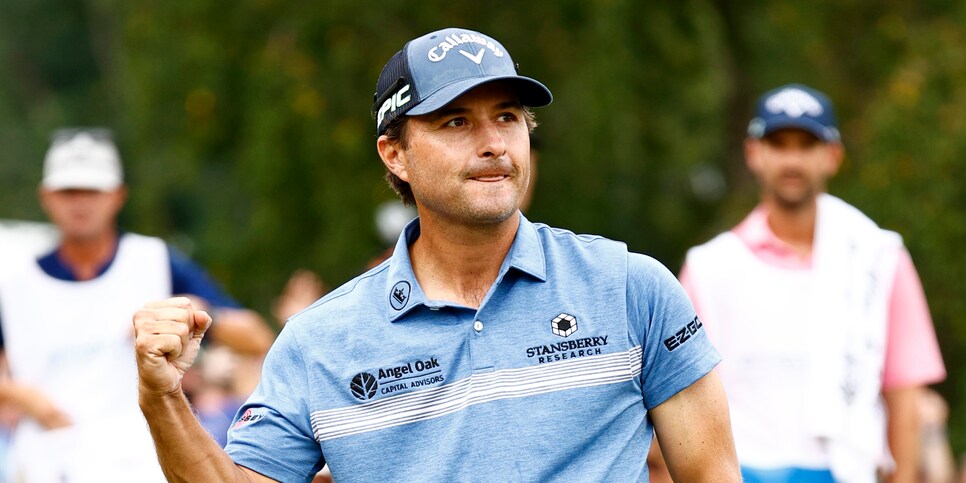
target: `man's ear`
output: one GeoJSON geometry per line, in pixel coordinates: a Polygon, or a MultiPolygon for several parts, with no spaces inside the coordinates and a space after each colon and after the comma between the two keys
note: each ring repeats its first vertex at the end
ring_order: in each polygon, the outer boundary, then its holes
{"type": "Polygon", "coordinates": [[[43,211],[49,215],[48,205],[48,201],[50,197],[50,190],[45,188],[41,185],[38,185],[37,192],[37,196],[40,205],[43,211]]]}
{"type": "Polygon", "coordinates": [[[121,211],[126,202],[128,198],[128,190],[126,185],[122,184],[112,192],[112,196],[113,200],[115,216],[121,211]]]}
{"type": "Polygon", "coordinates": [[[845,151],[844,146],[840,143],[831,143],[826,146],[828,153],[827,169],[826,172],[829,177],[833,176],[837,173],[844,161],[845,151]]]}
{"type": "Polygon", "coordinates": [[[407,183],[409,182],[408,173],[408,158],[405,151],[398,140],[393,140],[385,135],[381,135],[377,140],[377,151],[388,171],[392,173],[407,183]]]}
{"type": "Polygon", "coordinates": [[[761,141],[757,139],[749,137],[744,141],[744,156],[746,165],[750,172],[757,175],[758,167],[759,151],[761,148],[761,141]]]}

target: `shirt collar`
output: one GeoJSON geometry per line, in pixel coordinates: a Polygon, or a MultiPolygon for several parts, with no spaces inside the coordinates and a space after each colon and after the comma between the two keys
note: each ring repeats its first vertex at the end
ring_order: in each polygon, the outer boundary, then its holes
{"type": "MultiPolygon", "coordinates": [[[[386,282],[385,300],[389,320],[394,323],[414,308],[422,305],[432,309],[438,309],[447,306],[446,302],[428,300],[418,283],[414,274],[408,248],[420,235],[419,217],[407,224],[397,241],[389,263],[386,282]]],[[[539,238],[536,227],[520,213],[520,222],[515,238],[498,274],[496,283],[500,283],[511,268],[526,274],[542,282],[546,281],[546,260],[544,250],[539,238]]]]}
{"type": "Polygon", "coordinates": [[[768,225],[768,210],[764,204],[759,204],[756,208],[747,215],[732,231],[748,246],[754,250],[781,246],[783,243],[774,233],[768,225]]]}
{"type": "Polygon", "coordinates": [[[407,224],[398,238],[392,255],[389,260],[384,299],[387,306],[387,313],[392,323],[419,305],[429,305],[425,296],[414,275],[408,249],[409,244],[418,238],[420,231],[419,218],[417,217],[407,224]]]}
{"type": "MultiPolygon", "coordinates": [[[[37,258],[37,262],[41,269],[49,276],[56,279],[66,281],[79,281],[75,271],[75,267],[71,266],[66,260],[61,257],[60,252],[63,245],[58,245],[54,250],[44,255],[37,258]]],[[[124,232],[120,230],[115,237],[113,251],[110,257],[99,267],[95,273],[95,278],[102,276],[112,265],[116,257],[120,239],[124,232]]]]}
{"type": "Polygon", "coordinates": [[[776,260],[781,261],[781,265],[799,266],[804,263],[807,267],[811,260],[802,260],[795,250],[786,242],[777,237],[769,225],[768,220],[769,210],[764,204],[760,204],[731,231],[741,240],[756,254],[769,260],[776,260]]]}
{"type": "Polygon", "coordinates": [[[547,271],[544,249],[539,237],[536,226],[520,213],[520,223],[516,236],[498,277],[500,281],[510,267],[529,275],[542,282],[546,281],[547,271]]]}

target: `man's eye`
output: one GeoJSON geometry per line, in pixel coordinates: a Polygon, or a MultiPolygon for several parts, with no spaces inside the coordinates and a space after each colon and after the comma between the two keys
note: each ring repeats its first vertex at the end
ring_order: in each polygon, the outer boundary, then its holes
{"type": "Polygon", "coordinates": [[[499,119],[504,122],[513,122],[517,120],[517,116],[515,114],[511,113],[504,113],[500,115],[499,119]]]}
{"type": "Polygon", "coordinates": [[[454,118],[445,123],[445,126],[450,127],[460,127],[466,125],[466,120],[462,118],[454,118]]]}

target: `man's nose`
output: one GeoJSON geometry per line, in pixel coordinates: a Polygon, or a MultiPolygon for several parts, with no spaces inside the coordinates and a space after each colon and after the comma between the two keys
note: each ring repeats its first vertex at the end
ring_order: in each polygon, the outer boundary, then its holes
{"type": "Polygon", "coordinates": [[[478,125],[477,130],[477,134],[479,145],[477,154],[481,157],[499,157],[504,155],[507,149],[507,145],[504,134],[494,122],[485,122],[478,125]]]}

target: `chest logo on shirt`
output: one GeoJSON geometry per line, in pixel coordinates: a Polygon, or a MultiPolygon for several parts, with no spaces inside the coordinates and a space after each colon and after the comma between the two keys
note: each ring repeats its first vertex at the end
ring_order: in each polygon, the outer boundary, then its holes
{"type": "Polygon", "coordinates": [[[378,383],[375,377],[371,374],[366,372],[362,372],[353,377],[350,384],[350,391],[356,398],[364,401],[374,397],[378,388],[378,383]]]}
{"type": "Polygon", "coordinates": [[[390,303],[393,309],[398,311],[403,309],[407,304],[410,297],[411,285],[406,281],[400,281],[395,284],[392,289],[390,295],[390,303]]]}
{"type": "Polygon", "coordinates": [[[561,313],[551,321],[551,329],[553,334],[563,337],[568,337],[578,330],[577,319],[573,316],[565,313],[561,313]]]}
{"type": "Polygon", "coordinates": [[[428,386],[440,383],[445,380],[440,363],[436,357],[428,357],[415,360],[400,365],[384,367],[374,371],[376,375],[370,372],[362,372],[353,377],[350,383],[350,392],[358,399],[364,401],[374,398],[378,394],[386,395],[409,389],[428,386]]]}
{"type": "MultiPolygon", "coordinates": [[[[563,341],[545,345],[540,345],[527,348],[526,353],[528,359],[535,359],[540,364],[603,354],[602,348],[607,345],[608,335],[602,336],[595,336],[563,341]]],[[[566,338],[578,331],[578,322],[575,316],[565,313],[561,313],[551,320],[551,332],[555,335],[566,338]]]]}

